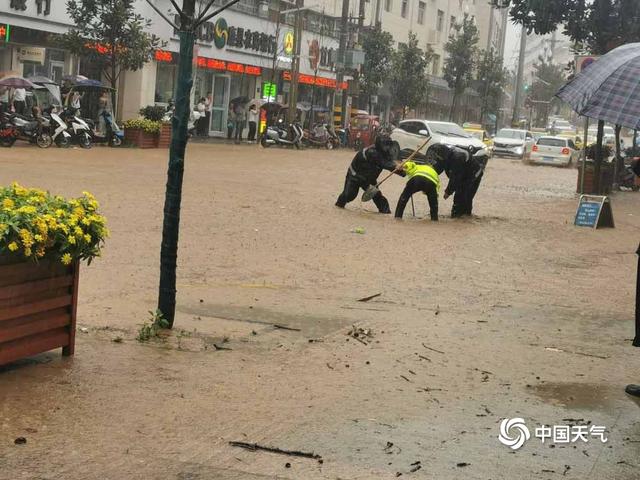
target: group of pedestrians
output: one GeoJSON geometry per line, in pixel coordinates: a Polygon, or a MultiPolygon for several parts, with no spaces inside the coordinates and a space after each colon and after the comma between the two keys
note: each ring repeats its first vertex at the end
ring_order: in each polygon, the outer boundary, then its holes
{"type": "Polygon", "coordinates": [[[11,89],[7,87],[0,87],[0,111],[12,111],[23,116],[27,113],[26,92],[25,88],[15,88],[11,89]]]}
{"type": "MultiPolygon", "coordinates": [[[[238,143],[244,140],[243,135],[244,130],[248,125],[248,131],[247,140],[250,142],[255,142],[259,115],[255,104],[250,105],[247,110],[246,105],[239,103],[229,105],[227,120],[227,138],[238,143]]],[[[212,93],[209,91],[206,97],[201,97],[196,105],[196,109],[200,115],[196,125],[196,135],[204,137],[208,136],[211,123],[212,105],[212,93]]]]}

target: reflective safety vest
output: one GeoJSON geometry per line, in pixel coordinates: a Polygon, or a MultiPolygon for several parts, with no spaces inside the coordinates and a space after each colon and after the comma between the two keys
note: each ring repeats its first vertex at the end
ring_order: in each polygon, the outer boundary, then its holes
{"type": "Polygon", "coordinates": [[[411,178],[415,176],[421,176],[427,178],[435,184],[438,192],[440,189],[440,179],[438,174],[432,166],[428,165],[419,165],[413,162],[406,162],[404,165],[404,169],[408,177],[411,178]]]}

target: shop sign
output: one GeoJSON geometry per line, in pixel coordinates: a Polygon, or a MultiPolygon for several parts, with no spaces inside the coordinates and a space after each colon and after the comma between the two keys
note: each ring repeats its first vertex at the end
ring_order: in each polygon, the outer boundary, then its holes
{"type": "Polygon", "coordinates": [[[257,76],[261,76],[262,72],[260,67],[253,66],[237,63],[202,57],[197,57],[197,68],[218,70],[257,76]]]}
{"type": "Polygon", "coordinates": [[[18,62],[24,62],[26,61],[44,64],[45,60],[45,48],[35,47],[18,47],[18,62]]]}
{"type": "Polygon", "coordinates": [[[284,36],[283,49],[284,53],[289,56],[293,55],[294,49],[294,33],[290,31],[287,31],[284,36]]]}
{"type": "Polygon", "coordinates": [[[277,87],[276,83],[266,82],[262,82],[262,99],[269,101],[275,101],[277,94],[277,87]]]}
{"type": "Polygon", "coordinates": [[[11,26],[8,24],[0,24],[0,42],[9,42],[10,40],[10,34],[11,26]]]}
{"type": "MultiPolygon", "coordinates": [[[[34,0],[37,7],[37,14],[49,15],[51,12],[51,0],[34,0]]],[[[19,11],[27,11],[27,0],[10,0],[10,8],[19,11]]]]}
{"type": "Polygon", "coordinates": [[[332,61],[335,51],[333,48],[320,47],[317,39],[313,39],[309,44],[309,50],[308,55],[310,67],[314,71],[323,66],[326,69],[331,69],[333,65],[332,61]]]}
{"type": "MultiPolygon", "coordinates": [[[[225,18],[219,18],[215,23],[211,22],[206,22],[202,24],[196,33],[196,40],[205,43],[213,43],[217,49],[222,49],[226,47],[237,48],[268,54],[273,54],[276,50],[276,39],[274,35],[269,34],[262,32],[234,26],[229,26],[225,18]]],[[[176,14],[175,19],[177,25],[180,21],[180,17],[176,14]]],[[[178,31],[174,29],[174,35],[178,35],[178,31]]]]}
{"type": "MultiPolygon", "coordinates": [[[[302,74],[298,74],[298,83],[304,84],[315,85],[323,87],[341,90],[345,90],[348,86],[348,82],[342,82],[339,86],[335,79],[317,76],[302,74]]],[[[287,81],[291,81],[291,72],[287,71],[283,71],[282,76],[283,80],[287,81]]]]}
{"type": "Polygon", "coordinates": [[[173,62],[173,56],[172,52],[161,50],[156,50],[154,53],[154,57],[157,62],[162,62],[169,63],[173,62]]]}

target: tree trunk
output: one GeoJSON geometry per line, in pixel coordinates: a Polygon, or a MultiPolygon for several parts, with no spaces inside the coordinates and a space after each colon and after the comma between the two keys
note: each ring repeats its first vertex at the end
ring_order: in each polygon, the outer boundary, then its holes
{"type": "Polygon", "coordinates": [[[115,121],[117,118],[116,113],[117,115],[117,85],[118,77],[116,74],[117,68],[114,62],[112,60],[111,69],[111,82],[110,80],[112,91],[111,90],[112,111],[112,117],[115,121]]]}
{"type": "Polygon", "coordinates": [[[596,155],[594,169],[594,193],[597,195],[601,194],[602,181],[601,176],[601,170],[603,151],[602,147],[604,131],[604,121],[600,120],[598,123],[597,138],[596,151],[596,155]]]}
{"type": "Polygon", "coordinates": [[[193,82],[192,74],[193,64],[193,50],[195,37],[192,28],[185,28],[184,17],[189,18],[193,16],[195,0],[184,0],[184,15],[179,35],[180,41],[180,54],[178,68],[178,80],[176,92],[175,112],[172,121],[172,135],[166,187],[160,265],[160,274],[158,308],[171,327],[174,323],[176,300],[176,272],[180,219],[180,214],[185,152],[188,136],[188,122],[190,114],[190,95],[193,82]],[[187,3],[192,3],[190,14],[187,3]]]}
{"type": "Polygon", "coordinates": [[[455,111],[457,107],[457,99],[458,95],[456,91],[454,90],[452,101],[449,114],[449,121],[451,122],[455,121],[453,120],[455,112],[455,111]]]}
{"type": "Polygon", "coordinates": [[[619,174],[620,176],[624,170],[624,160],[622,156],[620,140],[621,126],[616,124],[615,129],[615,157],[613,184],[618,185],[619,174]]]}

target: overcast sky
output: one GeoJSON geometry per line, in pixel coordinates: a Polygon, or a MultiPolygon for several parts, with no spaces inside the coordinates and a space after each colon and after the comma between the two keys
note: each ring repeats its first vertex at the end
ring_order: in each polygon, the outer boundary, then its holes
{"type": "Polygon", "coordinates": [[[508,69],[513,70],[517,69],[518,56],[519,52],[520,34],[521,27],[513,24],[509,21],[506,34],[504,58],[505,65],[508,69]]]}

